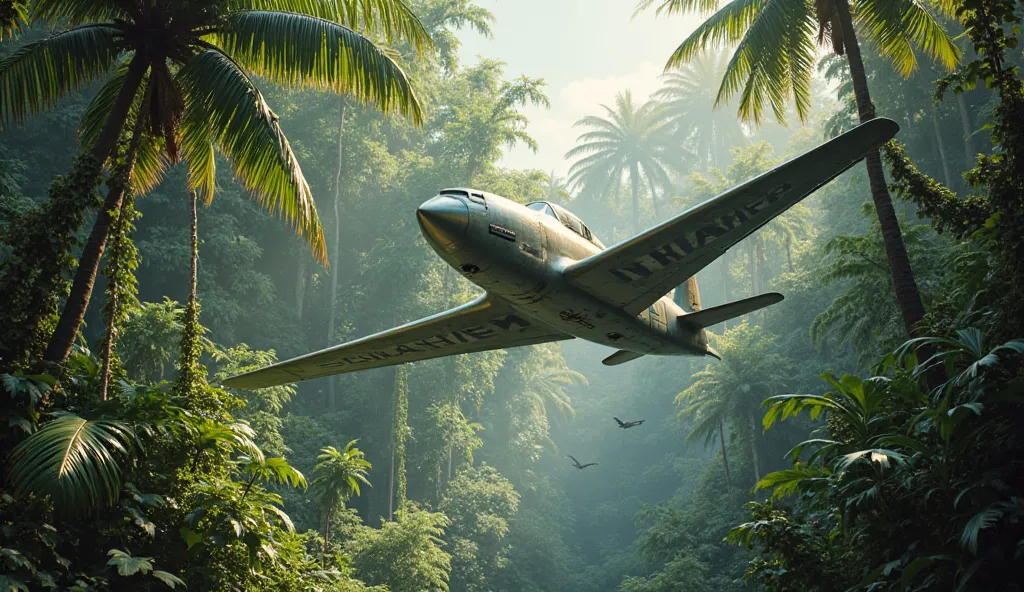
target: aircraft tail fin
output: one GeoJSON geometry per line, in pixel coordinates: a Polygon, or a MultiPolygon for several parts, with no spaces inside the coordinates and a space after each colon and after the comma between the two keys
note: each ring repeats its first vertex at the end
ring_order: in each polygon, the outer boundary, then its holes
{"type": "Polygon", "coordinates": [[[685,315],[679,318],[679,322],[690,326],[695,329],[703,329],[733,318],[738,317],[782,301],[784,297],[778,293],[766,293],[760,295],[705,309],[685,315]]]}
{"type": "Polygon", "coordinates": [[[633,360],[643,356],[643,354],[638,353],[626,350],[620,350],[618,351],[602,361],[603,364],[607,366],[613,366],[622,364],[633,360]]]}

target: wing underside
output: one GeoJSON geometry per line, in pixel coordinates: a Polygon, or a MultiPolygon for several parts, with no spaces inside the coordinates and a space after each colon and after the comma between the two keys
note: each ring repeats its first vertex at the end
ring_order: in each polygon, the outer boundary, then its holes
{"type": "Polygon", "coordinates": [[[514,310],[506,303],[485,295],[469,303],[441,313],[366,337],[226,379],[224,385],[232,388],[255,389],[348,372],[467,353],[522,346],[573,338],[514,310]]]}
{"type": "Polygon", "coordinates": [[[852,166],[893,137],[899,128],[895,122],[885,119],[875,119],[859,126],[810,151],[693,208],[668,221],[626,241],[576,263],[566,269],[565,274],[571,283],[633,314],[638,313],[719,257],[729,248],[852,166]]]}

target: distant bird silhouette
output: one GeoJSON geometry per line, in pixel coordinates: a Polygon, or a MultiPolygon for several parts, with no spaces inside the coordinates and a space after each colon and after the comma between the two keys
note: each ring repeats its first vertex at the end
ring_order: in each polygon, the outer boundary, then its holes
{"type": "Polygon", "coordinates": [[[617,416],[612,418],[618,423],[618,427],[625,429],[638,426],[642,424],[646,420],[641,420],[625,422],[621,421],[617,416]]]}
{"type": "Polygon", "coordinates": [[[574,465],[577,469],[581,470],[590,466],[598,465],[599,463],[596,462],[584,464],[580,464],[580,462],[571,455],[567,455],[568,458],[572,459],[574,465]]]}

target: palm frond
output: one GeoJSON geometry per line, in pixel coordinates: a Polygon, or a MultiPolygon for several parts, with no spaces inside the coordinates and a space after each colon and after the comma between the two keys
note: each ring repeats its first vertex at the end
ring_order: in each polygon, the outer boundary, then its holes
{"type": "Polygon", "coordinates": [[[408,42],[420,53],[432,45],[430,36],[417,16],[409,6],[401,0],[228,0],[228,6],[233,11],[255,10],[292,13],[320,18],[374,35],[384,36],[388,44],[394,44],[401,40],[408,42]]]}
{"type": "Polygon", "coordinates": [[[737,43],[762,11],[768,0],[735,0],[728,3],[704,21],[683,41],[671,55],[664,69],[667,72],[683,65],[709,49],[737,43]]]}
{"type": "MultiPolygon", "coordinates": [[[[192,58],[179,72],[176,78],[182,89],[185,100],[185,121],[207,122],[214,143],[232,164],[243,185],[267,211],[275,212],[293,225],[310,246],[316,259],[326,263],[326,252],[322,229],[311,193],[297,160],[278,122],[278,117],[269,107],[251,79],[223,52],[212,48],[192,58]]],[[[196,157],[197,145],[186,149],[187,157],[196,157]]]]}
{"type": "Polygon", "coordinates": [[[62,414],[21,443],[13,450],[9,459],[9,481],[16,496],[33,494],[53,497],[57,510],[87,515],[102,505],[110,506],[117,501],[121,487],[121,477],[126,467],[132,462],[138,443],[136,435],[126,423],[112,420],[88,420],[72,414],[62,414]]]}
{"type": "Polygon", "coordinates": [[[108,74],[117,61],[120,51],[116,43],[117,29],[108,25],[86,25],[22,46],[0,62],[0,130],[13,123],[21,123],[29,116],[39,113],[53,106],[59,99],[108,74]]]}
{"type": "Polygon", "coordinates": [[[221,22],[214,39],[238,64],[257,75],[287,86],[308,87],[345,93],[364,103],[373,105],[386,114],[401,112],[419,126],[422,121],[422,110],[411,84],[402,68],[383,50],[366,37],[344,26],[323,19],[291,13],[262,11],[238,11],[230,14],[221,22]]]}
{"type": "Polygon", "coordinates": [[[33,20],[41,20],[53,23],[62,22],[67,22],[73,25],[84,23],[111,22],[117,19],[126,20],[132,17],[124,8],[127,3],[114,0],[37,0],[31,3],[31,16],[33,20]]]}
{"type": "Polygon", "coordinates": [[[914,51],[915,46],[937,61],[948,71],[952,71],[960,62],[961,52],[958,46],[926,4],[920,0],[864,0],[858,4],[857,19],[869,40],[876,46],[881,54],[889,59],[899,74],[907,78],[918,68],[918,61],[914,51]]]}

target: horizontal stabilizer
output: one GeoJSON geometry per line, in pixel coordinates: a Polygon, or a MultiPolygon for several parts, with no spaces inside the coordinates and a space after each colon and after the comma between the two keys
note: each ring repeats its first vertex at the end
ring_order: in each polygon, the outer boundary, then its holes
{"type": "Polygon", "coordinates": [[[784,298],[782,294],[776,293],[767,293],[713,307],[679,317],[680,322],[695,328],[706,328],[722,322],[757,310],[782,301],[784,298]]]}
{"type": "Polygon", "coordinates": [[[622,364],[633,360],[643,356],[643,354],[625,350],[620,350],[618,351],[602,361],[603,364],[607,366],[613,366],[622,364]]]}

